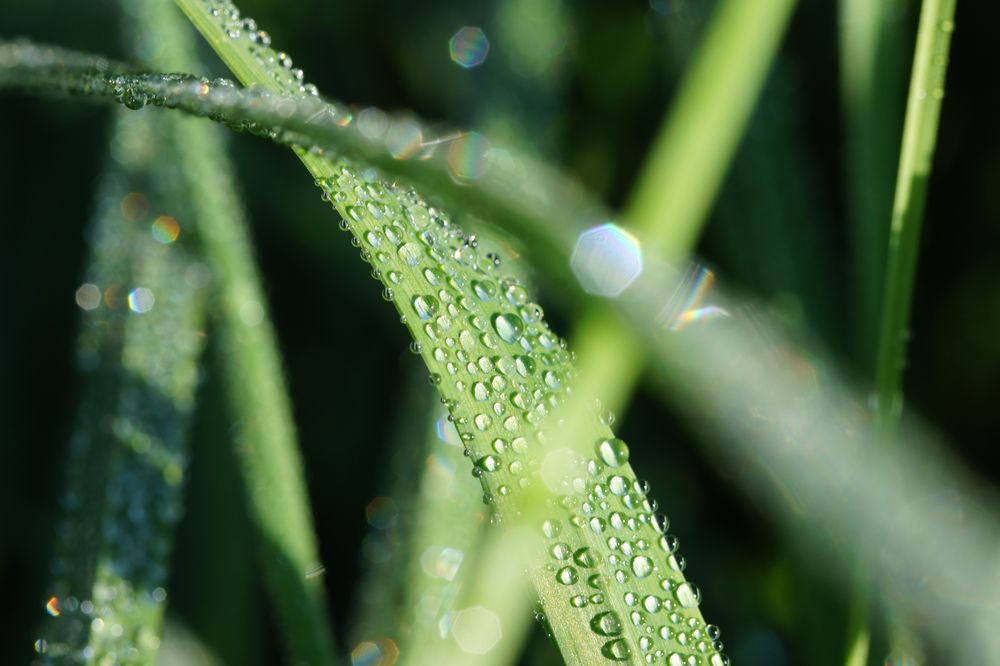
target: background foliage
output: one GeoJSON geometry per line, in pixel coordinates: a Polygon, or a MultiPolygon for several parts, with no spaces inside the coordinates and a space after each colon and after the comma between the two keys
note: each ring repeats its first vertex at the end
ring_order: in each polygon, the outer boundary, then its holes
{"type": "MultiPolygon", "coordinates": [[[[505,57],[503,13],[499,3],[293,2],[250,0],[241,7],[272,31],[275,43],[294,46],[296,61],[321,89],[345,101],[407,109],[531,147],[580,179],[610,206],[621,206],[711,7],[711,2],[576,3],[564,13],[564,51],[544,76],[523,77],[505,57]],[[461,25],[482,25],[494,48],[483,67],[464,71],[448,59],[447,39],[461,25]]],[[[349,609],[361,600],[357,582],[376,553],[364,510],[372,498],[387,493],[397,419],[425,388],[397,378],[420,371],[405,334],[310,183],[287,149],[235,136],[231,140],[289,380],[324,561],[345,563],[325,578],[339,645],[351,646],[349,609]],[[344,461],[361,454],[370,462],[362,471],[344,461]]],[[[79,311],[73,301],[85,258],[84,235],[111,125],[106,106],[63,103],[5,92],[0,109],[0,201],[7,241],[0,246],[0,272],[5,292],[0,358],[0,578],[12,614],[0,630],[0,662],[23,663],[38,624],[68,436],[80,390],[71,359],[79,311]]],[[[793,325],[811,330],[862,376],[870,366],[855,332],[878,324],[858,317],[866,290],[851,287],[852,263],[844,116],[840,102],[836,3],[803,2],[699,250],[730,282],[776,306],[793,325]]],[[[1000,9],[985,2],[960,5],[917,284],[906,388],[908,405],[945,433],[961,456],[994,481],[1000,474],[989,450],[1000,432],[1000,416],[992,403],[1000,393],[1000,247],[997,230],[1000,135],[993,129],[997,95],[985,66],[1000,9]]],[[[652,395],[641,390],[617,423],[680,537],[713,621],[724,628],[727,651],[738,664],[830,664],[838,662],[844,631],[844,585],[811,566],[732,483],[741,471],[704,455],[677,419],[652,395]]],[[[196,633],[226,663],[267,664],[280,654],[251,556],[238,472],[226,442],[228,428],[210,340],[193,438],[187,512],[178,535],[169,612],[196,633]]],[[[11,0],[0,6],[1,33],[125,58],[114,4],[11,0]]],[[[916,3],[897,0],[887,20],[899,36],[899,71],[883,80],[888,120],[872,138],[896,152],[916,18],[916,3]]],[[[565,333],[578,304],[550,290],[539,273],[542,303],[554,326],[565,333]]],[[[539,630],[523,656],[524,663],[549,663],[558,657],[539,630]]],[[[895,161],[871,175],[873,192],[892,182],[895,161]]]]}

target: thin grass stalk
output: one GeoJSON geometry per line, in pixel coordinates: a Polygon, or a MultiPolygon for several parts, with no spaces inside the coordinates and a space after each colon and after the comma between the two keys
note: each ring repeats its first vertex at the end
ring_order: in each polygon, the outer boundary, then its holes
{"type": "Polygon", "coordinates": [[[907,104],[889,238],[887,267],[884,278],[882,315],[879,336],[876,381],[877,411],[880,422],[891,429],[902,411],[902,375],[905,361],[911,306],[914,289],[921,231],[942,103],[945,95],[945,79],[954,24],[956,0],[925,0],[922,6],[907,104]]]}
{"type": "MultiPolygon", "coordinates": [[[[685,261],[694,248],[752,112],[796,3],[792,0],[726,0],[719,5],[680,87],[677,99],[661,127],[630,197],[623,216],[644,246],[671,262],[685,261]]],[[[584,312],[573,337],[579,357],[581,395],[597,395],[612,411],[619,411],[641,372],[643,360],[638,344],[607,306],[596,305],[584,312]]]]}
{"type": "MultiPolygon", "coordinates": [[[[236,189],[233,167],[226,157],[226,147],[217,128],[192,118],[172,118],[171,132],[180,154],[181,172],[190,191],[192,208],[200,222],[200,243],[213,280],[212,313],[215,333],[220,337],[219,349],[230,413],[234,421],[233,441],[244,479],[250,517],[256,529],[258,565],[277,613],[289,661],[320,665],[336,663],[322,583],[319,553],[296,435],[275,336],[254,258],[242,205],[236,189]]],[[[158,60],[151,65],[165,69],[195,70],[200,66],[189,26],[170,0],[144,0],[130,4],[139,22],[159,31],[163,43],[158,60]]]]}
{"type": "MultiPolygon", "coordinates": [[[[955,0],[925,0],[922,5],[910,82],[889,235],[888,256],[883,281],[881,319],[877,344],[875,387],[877,420],[882,428],[891,431],[896,428],[902,412],[902,377],[919,250],[919,242],[942,102],[951,38],[954,28],[955,0]]],[[[867,660],[870,637],[869,584],[862,570],[853,590],[849,620],[846,665],[862,666],[867,660]]],[[[920,649],[896,617],[892,640],[899,650],[905,650],[913,658],[920,649]]]]}
{"type": "Polygon", "coordinates": [[[904,0],[841,0],[839,4],[840,32],[840,88],[844,119],[846,207],[851,246],[850,292],[852,317],[852,345],[855,362],[866,377],[875,371],[880,291],[872,287],[882,282],[885,272],[885,238],[892,212],[892,193],[906,93],[905,21],[901,17],[908,2],[904,0]]]}

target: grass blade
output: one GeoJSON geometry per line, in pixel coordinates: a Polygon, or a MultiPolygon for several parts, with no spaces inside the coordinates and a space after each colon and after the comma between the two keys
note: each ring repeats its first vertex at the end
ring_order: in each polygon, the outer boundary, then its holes
{"type": "MultiPolygon", "coordinates": [[[[492,275],[496,268],[442,211],[427,207],[415,192],[362,175],[347,165],[300,151],[301,158],[344,217],[345,225],[361,242],[364,257],[374,264],[392,295],[438,385],[494,506],[506,518],[516,520],[519,492],[529,496],[547,482],[528,474],[532,464],[544,464],[530,453],[540,445],[536,432],[574,374],[568,354],[542,320],[541,313],[518,283],[492,275]]],[[[609,474],[611,490],[598,481],[593,492],[618,494],[635,524],[640,552],[662,541],[668,552],[639,554],[628,548],[632,575],[616,569],[621,557],[610,552],[603,527],[624,517],[593,515],[590,526],[581,518],[579,528],[556,502],[548,507],[562,515],[566,528],[550,529],[550,538],[579,557],[575,564],[532,566],[532,580],[547,612],[560,619],[551,626],[568,663],[600,663],[607,658],[630,662],[656,645],[666,655],[714,654],[711,636],[697,609],[697,592],[670,563],[669,542],[658,535],[652,505],[633,475],[618,444],[610,444],[604,462],[592,459],[593,474],[609,474]],[[696,648],[669,631],[649,636],[641,625],[623,620],[636,612],[627,603],[630,598],[649,599],[651,613],[667,607],[701,637],[696,648]],[[586,578],[613,587],[626,584],[631,596],[610,591],[592,606],[571,611],[569,599],[587,594],[586,578]]],[[[229,2],[209,5],[189,0],[180,3],[211,44],[244,82],[295,92],[305,87],[286,68],[265,66],[271,52],[251,47],[255,38],[231,37],[240,16],[229,2]]],[[[591,414],[588,436],[578,444],[591,457],[598,442],[613,438],[608,427],[591,414]]]]}
{"type": "Polygon", "coordinates": [[[840,67],[845,133],[845,173],[847,214],[851,239],[852,271],[850,287],[853,317],[853,341],[855,361],[866,377],[874,370],[879,307],[879,292],[871,287],[881,282],[885,267],[885,236],[892,210],[893,170],[897,160],[905,94],[904,21],[898,17],[904,4],[896,0],[840,0],[840,67]]]}
{"type": "Polygon", "coordinates": [[[43,663],[81,663],[101,660],[136,664],[154,659],[159,644],[173,531],[181,511],[183,478],[187,458],[185,440],[194,400],[204,314],[204,291],[196,282],[176,279],[198,266],[185,223],[183,238],[177,239],[177,220],[190,220],[190,211],[162,184],[171,143],[162,126],[150,115],[126,114],[117,119],[116,139],[123,145],[142,148],[123,154],[102,185],[93,237],[93,255],[85,281],[76,294],[83,313],[77,363],[85,378],[84,396],[68,456],[68,490],[57,538],[49,614],[36,648],[43,663]]]}
{"type": "MultiPolygon", "coordinates": [[[[189,118],[171,117],[173,138],[179,149],[183,176],[191,194],[191,205],[200,222],[200,242],[214,280],[213,307],[230,413],[236,424],[233,441],[245,482],[250,517],[256,528],[258,564],[278,615],[290,661],[327,665],[336,662],[321,578],[308,575],[318,569],[320,560],[288,395],[277,351],[278,347],[257,272],[241,204],[236,189],[233,168],[226,157],[226,148],[216,127],[189,118]]],[[[196,69],[199,65],[190,28],[170,0],[143,0],[130,3],[132,12],[147,28],[161,31],[162,49],[154,66],[164,69],[196,69]]]]}
{"type": "MultiPolygon", "coordinates": [[[[894,429],[902,412],[902,375],[922,222],[936,139],[952,32],[956,0],[924,0],[922,7],[911,77],[891,221],[887,263],[884,276],[882,312],[877,346],[875,390],[878,421],[887,429],[894,429]]],[[[849,622],[847,663],[851,666],[863,664],[867,659],[869,638],[867,605],[868,592],[861,576],[855,590],[849,622]]],[[[912,639],[904,637],[906,630],[899,628],[893,630],[894,642],[913,643],[912,639]]],[[[913,654],[915,646],[907,651],[913,654]]]]}
{"type": "Polygon", "coordinates": [[[921,230],[944,90],[945,77],[954,23],[956,0],[924,0],[922,7],[909,91],[890,230],[888,256],[883,293],[882,317],[879,336],[876,387],[879,419],[890,426],[902,410],[901,383],[921,230]]]}

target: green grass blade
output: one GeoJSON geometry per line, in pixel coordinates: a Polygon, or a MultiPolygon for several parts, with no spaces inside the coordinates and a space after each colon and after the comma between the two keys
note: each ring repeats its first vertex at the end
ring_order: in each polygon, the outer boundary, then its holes
{"type": "Polygon", "coordinates": [[[389,498],[398,514],[389,527],[377,522],[369,539],[377,539],[371,546],[384,553],[381,539],[400,541],[391,547],[400,555],[373,565],[361,595],[365,601],[360,622],[356,629],[355,652],[383,648],[385,638],[393,640],[400,648],[399,666],[415,666],[434,662],[430,656],[446,638],[441,636],[438,619],[461,610],[459,593],[465,585],[480,550],[489,513],[482,501],[482,488],[478,481],[466,473],[467,467],[462,441],[442,406],[438,405],[424,413],[424,446],[413,446],[412,419],[408,420],[406,448],[397,451],[397,487],[405,486],[389,498]],[[417,487],[406,490],[407,483],[417,487]]]}
{"type": "MultiPolygon", "coordinates": [[[[887,261],[883,283],[881,320],[877,344],[875,388],[878,421],[889,430],[895,428],[902,411],[902,376],[922,221],[936,140],[955,10],[956,0],[925,0],[922,7],[911,77],[892,213],[887,261]]],[[[868,595],[861,579],[855,591],[848,629],[847,666],[861,666],[866,662],[870,639],[868,626],[868,595]]],[[[911,645],[904,653],[915,657],[917,646],[898,622],[893,632],[893,643],[911,645]]],[[[872,260],[863,256],[860,262],[863,268],[871,268],[872,260]]],[[[872,239],[869,233],[859,240],[870,248],[872,239]]],[[[860,222],[875,223],[874,219],[861,218],[860,222]]],[[[864,188],[873,188],[870,178],[864,188]]]]}
{"type": "MultiPolygon", "coordinates": [[[[646,247],[669,261],[683,261],[691,254],[753,109],[794,8],[795,0],[729,0],[722,2],[695,55],[694,63],[686,74],[676,103],[665,120],[623,214],[646,247]]],[[[573,340],[580,359],[581,395],[598,395],[609,409],[619,412],[642,370],[642,354],[637,341],[619,321],[611,309],[598,304],[583,315],[573,340]]]]}
{"type": "Polygon", "coordinates": [[[851,243],[850,295],[852,306],[854,360],[865,376],[874,372],[877,331],[879,316],[879,291],[872,286],[881,283],[885,265],[885,237],[892,210],[892,189],[905,101],[905,22],[899,18],[905,4],[899,0],[840,0],[840,84],[845,134],[844,153],[847,214],[851,243]]]}
{"type": "Polygon", "coordinates": [[[648,158],[626,206],[626,218],[645,241],[678,259],[684,260],[696,241],[747,124],[796,3],[792,0],[727,0],[721,2],[684,78],[676,102],[652,146],[648,158]]]}
{"type": "MultiPolygon", "coordinates": [[[[300,152],[301,158],[345,219],[345,225],[361,242],[363,256],[374,265],[411,331],[461,434],[491,501],[503,517],[516,520],[519,493],[538,492],[543,481],[529,474],[531,464],[544,464],[531,453],[540,446],[537,431],[573,376],[570,359],[520,285],[494,274],[495,267],[442,211],[427,207],[417,193],[363,174],[323,156],[300,152]]],[[[630,546],[626,566],[636,574],[616,573],[621,556],[609,551],[604,526],[626,518],[602,515],[610,509],[599,508],[589,524],[556,503],[547,510],[562,516],[560,533],[550,530],[552,539],[580,557],[574,564],[531,566],[532,578],[543,605],[558,621],[551,625],[566,659],[571,663],[601,663],[607,658],[633,662],[646,650],[646,641],[670,655],[714,654],[692,587],[685,582],[679,568],[669,569],[670,552],[656,553],[658,538],[644,490],[621,459],[613,456],[608,463],[593,461],[594,474],[609,474],[611,489],[598,482],[595,492],[613,494],[634,522],[639,546],[630,546]],[[645,622],[631,623],[628,600],[635,596],[662,611],[665,604],[702,633],[701,648],[683,645],[671,631],[646,635],[645,622]],[[613,592],[575,610],[569,600],[588,593],[588,582],[614,587],[628,581],[629,597],[613,592]]],[[[229,3],[208,5],[192,0],[181,0],[180,5],[244,82],[295,92],[303,84],[285,68],[265,65],[273,51],[251,50],[252,39],[230,37],[239,15],[229,3]],[[220,10],[221,20],[209,13],[210,6],[220,10]]],[[[576,445],[592,456],[598,441],[613,435],[592,413],[588,437],[576,445]]],[[[474,652],[463,648],[458,618],[452,632],[469,660],[474,652]]]]}
{"type": "MultiPolygon", "coordinates": [[[[215,330],[219,343],[230,413],[237,424],[233,437],[248,496],[249,513],[256,528],[259,567],[278,616],[290,662],[327,665],[336,662],[321,577],[311,576],[321,563],[291,411],[291,406],[281,368],[276,339],[269,316],[231,166],[218,128],[189,118],[172,117],[172,131],[179,150],[183,176],[191,194],[191,204],[200,222],[200,243],[214,281],[215,330]]],[[[170,0],[142,0],[131,4],[134,15],[146,25],[160,30],[163,43],[158,61],[150,64],[163,69],[197,69],[196,46],[188,24],[170,0]]]]}
{"type": "Polygon", "coordinates": [[[954,23],[956,0],[923,0],[909,91],[890,230],[887,265],[883,290],[882,318],[879,336],[876,387],[879,420],[890,425],[902,410],[901,380],[906,351],[906,345],[921,230],[944,90],[945,78],[954,23]]]}
{"type": "Polygon", "coordinates": [[[85,378],[84,395],[68,455],[68,487],[56,545],[49,615],[36,646],[42,663],[148,663],[154,659],[159,645],[173,532],[181,511],[183,481],[187,458],[185,439],[194,400],[204,314],[205,290],[194,281],[177,279],[199,265],[191,246],[188,207],[164,183],[171,143],[162,123],[149,114],[126,114],[117,118],[116,142],[131,149],[122,153],[102,185],[92,237],[93,256],[76,300],[83,310],[77,363],[85,378]],[[174,234],[177,219],[185,222],[181,239],[174,234]]]}

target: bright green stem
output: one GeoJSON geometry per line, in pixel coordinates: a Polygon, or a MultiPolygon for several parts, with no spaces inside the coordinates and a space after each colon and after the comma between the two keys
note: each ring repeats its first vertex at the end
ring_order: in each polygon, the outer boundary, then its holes
{"type": "MultiPolygon", "coordinates": [[[[230,413],[236,424],[234,442],[247,489],[249,513],[257,531],[258,562],[278,615],[291,661],[319,665],[335,662],[332,637],[320,578],[308,574],[319,566],[319,555],[287,390],[282,373],[276,338],[270,321],[235,180],[219,128],[193,118],[169,117],[194,214],[200,222],[200,243],[214,281],[215,304],[219,315],[214,323],[218,337],[230,413]]],[[[196,46],[187,23],[169,0],[143,0],[134,3],[133,13],[164,36],[160,57],[152,65],[164,69],[199,70],[196,46]]]]}
{"type": "Polygon", "coordinates": [[[883,290],[882,320],[879,337],[876,382],[879,422],[891,428],[902,411],[901,379],[904,363],[921,228],[937,133],[953,26],[956,0],[925,0],[922,7],[909,91],[893,208],[888,250],[888,259],[883,290]]]}
{"type": "MultiPolygon", "coordinates": [[[[655,633],[632,621],[631,595],[661,610],[668,604],[679,620],[712,636],[698,609],[699,594],[683,577],[681,564],[669,551],[672,541],[660,537],[651,504],[643,504],[646,491],[621,453],[594,461],[599,442],[618,450],[607,422],[591,409],[581,418],[567,418],[582,435],[551,459],[542,441],[551,437],[547,417],[571,392],[575,372],[564,344],[552,333],[524,286],[473,244],[446,212],[429,208],[419,193],[319,151],[296,151],[342,217],[342,228],[351,232],[401,315],[449,410],[493,508],[505,522],[532,528],[506,530],[502,542],[528,545],[532,556],[527,568],[565,659],[569,664],[603,664],[608,658],[637,662],[646,649],[657,649],[682,659],[698,654],[718,665],[723,660],[709,641],[697,647],[669,632],[655,633]],[[612,552],[605,530],[622,518],[612,505],[632,515],[636,537],[650,552],[629,562],[632,578],[619,568],[620,557],[612,552]],[[575,509],[575,483],[589,483],[577,474],[596,476],[594,493],[615,495],[596,509],[588,522],[575,509]],[[540,543],[543,517],[548,521],[545,546],[540,543]],[[606,594],[595,596],[595,587],[610,586],[606,594]]],[[[465,594],[465,609],[440,626],[454,638],[435,664],[490,664],[507,651],[516,650],[528,621],[519,587],[525,564],[505,550],[488,548],[481,571],[465,594]],[[500,636],[497,628],[502,626],[503,648],[491,649],[500,636]]],[[[276,53],[236,31],[238,10],[226,1],[176,0],[244,83],[287,93],[305,92],[300,79],[275,61],[276,53]]]]}
{"type": "MultiPolygon", "coordinates": [[[[654,253],[679,262],[687,258],[700,235],[713,202],[736,151],[795,6],[795,0],[727,0],[720,5],[684,79],[676,101],[657,136],[623,216],[654,253]]],[[[641,345],[610,308],[596,305],[585,314],[575,336],[583,394],[592,389],[611,410],[619,411],[643,369],[641,345]]]]}
{"type": "MultiPolygon", "coordinates": [[[[891,221],[887,263],[884,279],[881,327],[878,340],[876,374],[877,419],[884,429],[894,430],[902,411],[901,385],[921,229],[944,88],[956,0],[925,0],[922,7],[911,77],[891,221]]],[[[860,570],[856,573],[858,580],[852,597],[848,631],[846,665],[861,666],[867,661],[870,633],[868,623],[870,598],[860,570]]]]}
{"type": "Polygon", "coordinates": [[[648,159],[626,207],[625,216],[644,241],[673,258],[684,260],[697,239],[748,122],[795,5],[795,0],[725,0],[718,7],[706,34],[683,81],[674,106],[654,142],[648,159]]]}

